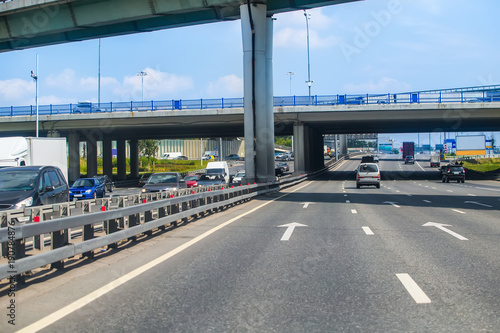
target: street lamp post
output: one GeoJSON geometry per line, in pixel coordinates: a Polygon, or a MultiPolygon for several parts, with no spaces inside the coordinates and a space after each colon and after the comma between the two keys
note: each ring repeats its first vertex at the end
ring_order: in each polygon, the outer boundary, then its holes
{"type": "Polygon", "coordinates": [[[36,59],[36,75],[32,70],[31,72],[31,76],[35,82],[36,84],[36,137],[39,137],[39,121],[38,102],[38,54],[37,52],[36,59]]]}
{"type": "Polygon", "coordinates": [[[148,73],[143,71],[142,71],[138,73],[137,72],[137,76],[141,76],[141,92],[142,104],[144,100],[143,95],[143,82],[144,76],[148,75],[148,73]]]}
{"type": "Polygon", "coordinates": [[[304,10],[304,14],[306,19],[307,37],[307,49],[308,69],[308,79],[306,82],[308,86],[309,94],[309,104],[311,100],[311,89],[312,83],[310,75],[310,61],[309,42],[309,27],[308,22],[311,16],[311,15],[306,12],[306,10],[304,10]]]}
{"type": "Polygon", "coordinates": [[[290,79],[290,96],[292,96],[292,75],[295,75],[295,73],[294,73],[290,71],[285,74],[288,75],[289,75],[290,79]]]}

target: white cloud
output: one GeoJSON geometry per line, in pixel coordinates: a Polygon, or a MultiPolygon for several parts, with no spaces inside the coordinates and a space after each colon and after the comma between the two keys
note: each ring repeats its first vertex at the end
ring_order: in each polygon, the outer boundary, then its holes
{"type": "Polygon", "coordinates": [[[371,81],[359,84],[355,84],[351,83],[344,85],[343,89],[346,93],[350,94],[369,93],[388,93],[408,91],[411,90],[411,85],[405,82],[400,82],[394,78],[383,77],[377,82],[371,81]]]}
{"type": "Polygon", "coordinates": [[[11,79],[6,80],[0,80],[0,99],[13,105],[28,104],[35,104],[35,93],[36,87],[35,83],[31,80],[11,79]]]}
{"type": "Polygon", "coordinates": [[[136,75],[132,76],[126,76],[123,80],[122,84],[116,87],[112,92],[121,100],[132,100],[139,101],[142,97],[142,87],[144,92],[144,99],[147,100],[158,98],[163,99],[168,99],[179,94],[180,93],[193,88],[193,80],[187,76],[182,76],[175,74],[163,72],[149,68],[142,70],[148,74],[142,77],[136,75]]]}
{"type": "MultiPolygon", "coordinates": [[[[307,34],[305,30],[296,29],[292,28],[284,28],[277,32],[274,36],[274,46],[279,47],[283,47],[305,49],[307,48],[307,34]]],[[[338,44],[339,40],[338,38],[332,35],[324,37],[320,36],[317,31],[313,30],[309,30],[310,44],[310,48],[314,49],[327,48],[334,46],[338,44]]]]}
{"type": "MultiPolygon", "coordinates": [[[[96,77],[89,77],[85,78],[79,79],[80,87],[85,88],[88,90],[93,90],[97,89],[98,85],[98,78],[96,77]]],[[[118,80],[112,77],[101,77],[101,88],[107,86],[111,86],[115,85],[119,83],[118,80]]]]}
{"type": "Polygon", "coordinates": [[[55,75],[53,74],[49,75],[44,82],[44,85],[51,88],[56,88],[65,90],[69,90],[74,89],[77,83],[76,75],[74,70],[66,68],[60,73],[55,75]]]}
{"type": "Polygon", "coordinates": [[[239,97],[243,96],[243,79],[233,74],[218,78],[216,81],[213,81],[208,84],[207,91],[208,96],[211,97],[220,98],[221,96],[232,97],[239,97]]]}

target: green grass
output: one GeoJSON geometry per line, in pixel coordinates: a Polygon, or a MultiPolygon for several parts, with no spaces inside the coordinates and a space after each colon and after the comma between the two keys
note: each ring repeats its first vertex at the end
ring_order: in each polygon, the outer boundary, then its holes
{"type": "Polygon", "coordinates": [[[464,161],[464,165],[463,166],[468,169],[481,172],[487,172],[500,170],[500,158],[483,158],[485,159],[470,160],[464,161]]]}

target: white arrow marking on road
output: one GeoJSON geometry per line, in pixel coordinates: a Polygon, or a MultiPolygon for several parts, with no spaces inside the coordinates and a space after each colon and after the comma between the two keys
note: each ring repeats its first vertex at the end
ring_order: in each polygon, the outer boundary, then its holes
{"type": "Polygon", "coordinates": [[[469,203],[478,205],[486,207],[492,208],[493,206],[485,204],[479,203],[480,202],[470,201],[466,201],[463,203],[469,203]]]}
{"type": "Polygon", "coordinates": [[[315,204],[312,202],[303,202],[305,203],[300,203],[304,205],[303,208],[309,208],[307,207],[311,204],[315,204]]]}
{"type": "Polygon", "coordinates": [[[296,226],[297,227],[306,227],[307,225],[300,224],[296,222],[293,222],[288,224],[277,226],[280,227],[287,227],[287,229],[283,235],[281,239],[281,241],[288,241],[290,238],[296,226]]]}
{"type": "Polygon", "coordinates": [[[469,240],[459,234],[452,231],[444,227],[451,227],[452,225],[443,224],[439,223],[431,222],[429,222],[423,225],[424,226],[432,226],[436,227],[441,230],[446,232],[455,237],[461,240],[469,240]]]}
{"type": "Polygon", "coordinates": [[[387,201],[383,203],[387,203],[390,204],[397,208],[400,208],[400,206],[395,204],[398,202],[394,202],[387,201]]]}

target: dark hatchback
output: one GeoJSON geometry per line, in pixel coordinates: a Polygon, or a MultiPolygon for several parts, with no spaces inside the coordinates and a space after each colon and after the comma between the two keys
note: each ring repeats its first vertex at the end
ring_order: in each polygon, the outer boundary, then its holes
{"type": "Polygon", "coordinates": [[[53,166],[24,166],[22,167],[9,167],[0,169],[0,210],[15,209],[25,207],[69,202],[69,187],[60,169],[53,166]]]}
{"type": "Polygon", "coordinates": [[[442,170],[442,182],[447,182],[447,183],[451,180],[455,180],[459,183],[464,183],[465,181],[465,169],[460,165],[446,165],[442,170]]]}

